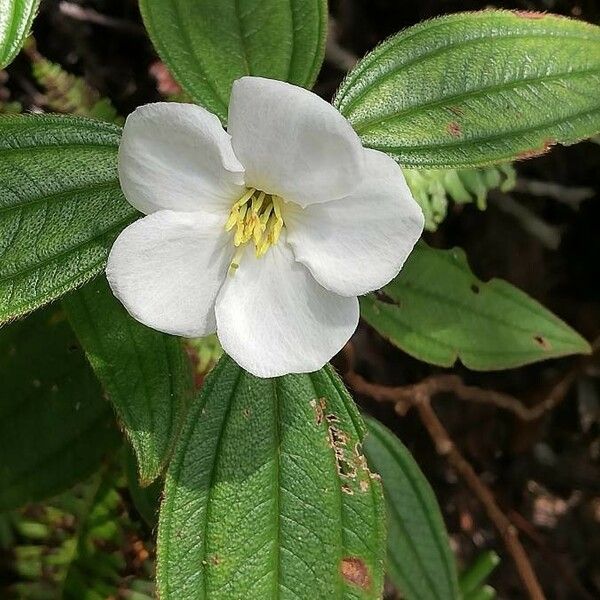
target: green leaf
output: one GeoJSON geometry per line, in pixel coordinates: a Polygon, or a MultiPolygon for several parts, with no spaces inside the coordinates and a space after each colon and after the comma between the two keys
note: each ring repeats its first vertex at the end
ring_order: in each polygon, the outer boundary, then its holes
{"type": "Polygon", "coordinates": [[[126,538],[128,532],[131,540],[131,531],[126,531],[125,523],[131,527],[123,507],[123,501],[116,487],[115,475],[106,469],[96,475],[90,484],[80,513],[76,537],[73,541],[71,560],[67,563],[60,597],[66,600],[78,600],[82,598],[96,599],[117,597],[121,592],[125,598],[127,593],[124,589],[119,590],[124,582],[121,573],[127,570],[127,561],[122,549],[127,545],[126,538]]]}
{"type": "Polygon", "coordinates": [[[0,511],[9,509],[56,494],[88,476],[99,467],[104,457],[119,445],[121,437],[115,426],[110,404],[103,399],[101,389],[63,314],[53,307],[39,312],[24,320],[0,330],[0,511]]]}
{"type": "Polygon", "coordinates": [[[457,168],[496,163],[541,154],[557,143],[570,144],[598,133],[600,126],[600,28],[583,22],[540,13],[496,11],[455,14],[424,22],[393,36],[364,58],[342,84],[334,103],[353,125],[366,146],[387,152],[403,166],[457,168]]]}
{"type": "Polygon", "coordinates": [[[497,596],[495,589],[488,585],[482,587],[464,596],[463,596],[462,600],[494,600],[497,596]]]}
{"type": "Polygon", "coordinates": [[[435,365],[451,367],[459,357],[466,367],[475,370],[494,370],[511,368],[551,358],[574,354],[590,353],[590,346],[581,336],[540,304],[507,282],[495,278],[485,283],[473,276],[462,249],[441,250],[419,243],[396,279],[383,289],[382,293],[361,298],[361,314],[370,325],[393,344],[416,358],[435,365]]]}
{"type": "Polygon", "coordinates": [[[98,377],[115,407],[124,429],[138,457],[140,480],[146,486],[161,473],[169,457],[180,427],[182,417],[191,397],[192,385],[191,365],[183,346],[181,339],[155,331],[135,321],[114,297],[103,275],[65,298],[63,302],[70,321],[98,377]]]}
{"type": "Polygon", "coordinates": [[[30,31],[32,23],[36,14],[40,0],[0,0],[0,69],[2,69],[12,62],[20,50],[26,38],[30,31]]]}
{"type": "Polygon", "coordinates": [[[201,395],[192,407],[167,475],[158,533],[158,591],[162,600],[187,600],[245,598],[293,598],[311,600],[315,598],[377,599],[382,592],[385,543],[382,493],[379,481],[370,474],[359,446],[365,428],[343,384],[329,367],[311,374],[259,379],[248,374],[225,356],[207,378],[201,395]]]}
{"type": "Polygon", "coordinates": [[[460,598],[455,560],[450,549],[448,537],[440,510],[432,489],[407,448],[386,428],[372,418],[366,418],[368,433],[365,439],[364,450],[371,468],[381,475],[386,500],[388,523],[387,574],[406,600],[448,600],[460,598]]]}
{"type": "Polygon", "coordinates": [[[86,282],[102,270],[112,243],[121,230],[134,219],[137,213],[125,200],[120,190],[117,172],[117,150],[120,137],[120,128],[106,123],[78,118],[40,115],[40,116],[0,116],[0,324],[37,308],[86,282]]]}
{"type": "Polygon", "coordinates": [[[230,91],[233,81],[245,75],[262,76],[286,81],[310,88],[315,80],[323,60],[327,23],[327,0],[198,0],[140,0],[140,6],[145,25],[157,51],[184,89],[198,102],[226,122],[230,91]]]}

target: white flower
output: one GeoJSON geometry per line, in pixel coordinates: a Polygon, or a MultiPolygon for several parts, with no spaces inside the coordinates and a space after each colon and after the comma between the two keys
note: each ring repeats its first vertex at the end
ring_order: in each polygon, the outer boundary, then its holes
{"type": "Polygon", "coordinates": [[[227,134],[216,116],[193,104],[159,103],[142,106],[127,118],[119,151],[119,177],[126,199],[146,216],[126,228],[116,240],[108,259],[107,276],[112,290],[135,319],[159,331],[186,337],[204,336],[216,331],[224,350],[245,369],[261,378],[317,370],[339,351],[355,330],[360,316],[357,296],[382,287],[397,274],[423,230],[423,217],[396,163],[384,153],[364,148],[350,125],[332,106],[309,91],[282,82],[247,76],[233,83],[227,134]]]}

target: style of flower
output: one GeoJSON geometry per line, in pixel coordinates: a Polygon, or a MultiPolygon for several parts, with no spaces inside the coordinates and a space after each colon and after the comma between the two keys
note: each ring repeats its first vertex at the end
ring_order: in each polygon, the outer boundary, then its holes
{"type": "Polygon", "coordinates": [[[126,199],[145,216],[125,229],[115,242],[108,259],[107,276],[114,294],[136,320],[156,330],[184,337],[204,336],[215,331],[225,351],[244,369],[262,378],[318,370],[343,347],[357,327],[359,316],[358,296],[381,287],[395,277],[421,234],[424,225],[422,212],[410,193],[399,166],[384,153],[364,148],[351,126],[335,108],[311,92],[283,82],[246,76],[233,83],[227,133],[216,116],[195,104],[157,103],[140,107],[127,118],[119,151],[119,178],[126,199]]]}

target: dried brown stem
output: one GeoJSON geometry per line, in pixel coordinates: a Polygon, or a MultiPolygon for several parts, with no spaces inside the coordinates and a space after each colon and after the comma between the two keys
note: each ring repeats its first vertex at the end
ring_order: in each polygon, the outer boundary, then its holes
{"type": "Polygon", "coordinates": [[[127,33],[137,35],[145,35],[144,29],[136,24],[126,20],[102,14],[91,8],[85,8],[73,2],[64,0],[59,3],[59,9],[62,14],[75,20],[91,23],[127,33]]]}
{"type": "MultiPolygon", "coordinates": [[[[586,357],[558,379],[544,399],[533,407],[528,407],[516,398],[508,394],[465,384],[461,378],[453,374],[433,375],[415,384],[397,387],[392,387],[371,383],[354,371],[354,348],[349,343],[344,350],[348,366],[348,370],[345,376],[348,383],[357,393],[368,396],[379,402],[391,403],[398,414],[402,416],[410,409],[414,407],[440,455],[444,456],[483,505],[488,516],[498,531],[514,562],[522,582],[531,600],[544,600],[545,597],[530,561],[519,539],[518,531],[499,507],[491,491],[480,479],[471,465],[459,451],[431,405],[432,398],[441,393],[451,393],[461,400],[490,405],[509,411],[524,421],[535,421],[553,409],[567,396],[568,391],[593,357],[586,357]]],[[[600,351],[600,336],[592,344],[593,355],[600,351]]]]}
{"type": "Polygon", "coordinates": [[[481,480],[472,467],[455,446],[431,405],[430,397],[423,396],[414,403],[422,422],[435,444],[438,453],[446,458],[450,464],[458,473],[480,501],[484,507],[488,516],[500,534],[508,551],[512,557],[523,584],[532,600],[543,600],[545,597],[529,559],[519,539],[517,530],[498,506],[491,491],[481,480]]]}
{"type": "MultiPolygon", "coordinates": [[[[585,357],[558,379],[541,402],[529,407],[515,397],[509,394],[466,384],[458,375],[450,374],[432,375],[415,384],[393,387],[372,384],[361,378],[359,384],[363,393],[380,402],[390,402],[394,404],[397,413],[403,415],[410,407],[415,396],[425,395],[430,398],[443,393],[451,393],[461,400],[493,406],[511,412],[523,421],[535,421],[552,410],[566,398],[568,392],[581,373],[600,350],[600,336],[591,345],[593,355],[585,357]]],[[[350,343],[344,349],[348,365],[354,365],[354,349],[350,343]]],[[[350,367],[347,377],[348,381],[354,387],[353,378],[357,376],[350,367]]]]}
{"type": "Polygon", "coordinates": [[[525,551],[518,537],[518,531],[504,514],[497,504],[492,493],[475,472],[473,468],[456,447],[431,405],[431,397],[438,393],[450,390],[461,389],[462,381],[454,376],[431,377],[418,384],[399,388],[392,388],[370,383],[351,369],[346,375],[347,381],[356,392],[371,397],[380,402],[391,402],[399,414],[404,414],[409,408],[414,407],[440,455],[444,456],[483,505],[487,513],[503,540],[507,550],[513,559],[522,582],[532,600],[544,600],[545,597],[525,551]]]}
{"type": "MultiPolygon", "coordinates": [[[[432,397],[442,393],[451,393],[462,400],[477,403],[491,405],[511,412],[523,421],[533,421],[538,419],[558,405],[565,398],[568,391],[575,380],[579,371],[571,370],[558,380],[544,400],[531,407],[527,407],[518,399],[508,394],[465,384],[459,376],[451,374],[431,376],[416,384],[399,387],[389,387],[370,384],[366,381],[360,385],[368,386],[368,395],[380,401],[401,404],[395,408],[402,415],[403,405],[412,403],[412,399],[417,395],[422,394],[432,397]]],[[[354,374],[349,373],[349,382],[354,374]]]]}

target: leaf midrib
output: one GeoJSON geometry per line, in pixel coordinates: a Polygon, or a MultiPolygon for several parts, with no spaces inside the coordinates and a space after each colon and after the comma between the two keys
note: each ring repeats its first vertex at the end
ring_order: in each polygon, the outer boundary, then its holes
{"type": "MultiPolygon", "coordinates": [[[[0,205],[0,216],[4,213],[26,209],[47,202],[49,203],[61,200],[70,201],[74,199],[73,196],[89,192],[104,191],[114,189],[121,195],[120,185],[116,177],[106,181],[96,181],[77,187],[62,190],[55,192],[50,192],[31,198],[25,198],[19,197],[16,203],[4,205],[0,205]]],[[[122,196],[123,204],[127,201],[122,196]]]]}
{"type": "Polygon", "coordinates": [[[34,264],[19,270],[12,272],[4,277],[0,277],[0,287],[8,283],[12,283],[12,279],[20,279],[25,275],[43,269],[52,263],[66,256],[76,252],[87,246],[91,246],[104,240],[117,230],[121,230],[131,222],[132,218],[128,217],[127,219],[123,219],[106,229],[101,231],[93,237],[50,256],[34,264]]]}
{"type": "MultiPolygon", "coordinates": [[[[402,292],[409,293],[414,292],[416,296],[421,295],[435,300],[439,303],[446,306],[449,305],[453,307],[461,314],[476,314],[486,320],[497,323],[510,330],[519,332],[530,335],[532,330],[513,322],[504,320],[499,316],[493,313],[489,313],[478,307],[466,304],[457,300],[452,297],[448,297],[421,286],[413,279],[409,285],[402,292]]],[[[572,343],[570,338],[563,338],[559,335],[547,335],[551,339],[567,344],[572,343]]],[[[556,325],[532,309],[527,311],[537,318],[540,318],[554,326],[556,325]]],[[[375,300],[373,301],[380,305],[386,306],[388,304],[375,300]]],[[[402,310],[400,306],[394,303],[393,308],[402,310]]],[[[526,308],[518,303],[514,303],[522,309],[526,308]]],[[[508,298],[504,297],[507,301],[512,301],[512,297],[508,298]]]]}

